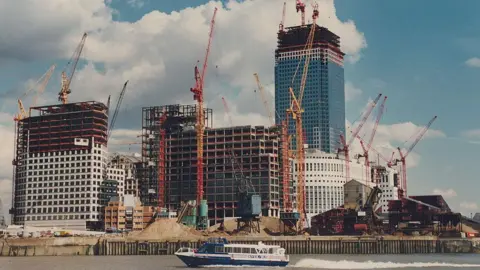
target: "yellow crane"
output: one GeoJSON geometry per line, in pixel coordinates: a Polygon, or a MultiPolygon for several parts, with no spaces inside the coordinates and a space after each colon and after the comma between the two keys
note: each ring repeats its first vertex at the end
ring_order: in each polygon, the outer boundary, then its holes
{"type": "MultiPolygon", "coordinates": [[[[290,108],[287,109],[287,119],[290,114],[295,122],[296,136],[296,147],[297,195],[297,209],[300,215],[300,224],[297,225],[301,228],[306,220],[305,193],[305,159],[302,114],[304,111],[302,107],[302,103],[306,82],[312,48],[314,39],[314,35],[316,27],[316,20],[318,17],[318,5],[315,3],[312,17],[313,21],[304,50],[305,54],[305,58],[299,92],[298,95],[298,100],[295,94],[292,87],[289,87],[289,91],[291,95],[292,100],[290,108]]],[[[293,78],[293,82],[301,62],[300,60],[293,78]]]]}
{"type": "Polygon", "coordinates": [[[23,104],[22,99],[25,97],[33,90],[38,86],[37,91],[37,93],[32,104],[32,107],[35,107],[38,99],[38,96],[42,94],[48,84],[49,81],[55,69],[56,65],[54,64],[48,69],[46,73],[45,73],[35,82],[33,86],[26,91],[17,101],[19,109],[19,113],[14,116],[14,121],[19,121],[27,117],[28,117],[28,113],[27,113],[23,104]]]}
{"type": "Polygon", "coordinates": [[[62,104],[66,104],[68,101],[68,96],[71,92],[70,85],[73,77],[75,73],[78,62],[85,44],[86,39],[87,37],[87,33],[84,33],[80,42],[74,52],[72,57],[63,71],[62,70],[61,76],[62,80],[61,81],[61,89],[58,95],[58,100],[62,102],[62,104]],[[71,70],[67,70],[69,66],[71,70]]]}
{"type": "Polygon", "coordinates": [[[264,88],[260,81],[258,74],[259,73],[254,73],[254,75],[257,85],[259,91],[262,99],[262,101],[267,112],[270,122],[270,124],[273,126],[275,124],[273,115],[272,110],[271,110],[267,99],[266,98],[264,91],[264,88]]]}

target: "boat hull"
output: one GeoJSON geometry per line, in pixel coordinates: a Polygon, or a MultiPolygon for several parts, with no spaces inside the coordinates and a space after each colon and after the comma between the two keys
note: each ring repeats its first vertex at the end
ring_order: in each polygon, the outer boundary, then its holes
{"type": "Polygon", "coordinates": [[[289,261],[267,260],[259,260],[237,259],[233,259],[229,256],[217,256],[213,257],[207,256],[203,257],[191,255],[185,255],[177,254],[176,256],[184,263],[189,267],[213,266],[216,265],[220,266],[224,265],[231,266],[231,265],[238,266],[265,266],[284,267],[288,265],[289,261]]]}

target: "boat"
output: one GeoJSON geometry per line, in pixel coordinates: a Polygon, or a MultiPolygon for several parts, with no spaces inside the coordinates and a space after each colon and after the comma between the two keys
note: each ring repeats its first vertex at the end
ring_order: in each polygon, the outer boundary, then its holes
{"type": "Polygon", "coordinates": [[[273,245],[266,245],[261,242],[257,244],[236,244],[230,243],[224,238],[211,238],[197,249],[185,247],[180,248],[175,254],[179,259],[189,267],[210,266],[269,266],[284,267],[288,265],[290,256],[285,254],[285,249],[279,246],[273,245]]]}

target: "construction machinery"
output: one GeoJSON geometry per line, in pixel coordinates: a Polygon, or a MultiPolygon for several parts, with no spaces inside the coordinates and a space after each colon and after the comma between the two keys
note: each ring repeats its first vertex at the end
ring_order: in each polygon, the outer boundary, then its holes
{"type": "Polygon", "coordinates": [[[359,140],[363,151],[363,155],[359,155],[359,157],[364,157],[365,175],[365,181],[367,182],[372,180],[372,178],[370,175],[370,169],[369,150],[371,149],[373,141],[374,138],[378,127],[379,122],[383,114],[386,100],[387,100],[387,96],[385,96],[382,102],[378,111],[377,116],[375,120],[374,126],[370,135],[367,145],[364,144],[363,140],[359,140]]]}
{"type": "MultiPolygon", "coordinates": [[[[283,226],[283,231],[290,234],[298,232],[297,231],[296,227],[300,216],[298,212],[293,212],[292,200],[290,194],[292,176],[290,170],[290,140],[291,138],[288,134],[288,116],[286,119],[281,121],[280,125],[278,125],[280,136],[281,166],[282,190],[283,207],[280,216],[283,226]]],[[[271,126],[275,125],[274,118],[267,99],[266,100],[264,88],[260,81],[258,74],[254,72],[254,75],[260,94],[262,102],[267,112],[271,126]]],[[[284,6],[284,14],[285,12],[285,4],[284,6]]],[[[280,27],[284,27],[282,23],[280,27]]],[[[274,112],[279,115],[277,111],[274,112]]]]}
{"type": "Polygon", "coordinates": [[[360,122],[357,127],[353,130],[349,140],[348,139],[348,143],[342,134],[340,136],[340,140],[343,147],[338,149],[337,152],[337,158],[341,152],[342,154],[343,152],[345,159],[345,182],[348,182],[350,179],[350,146],[353,141],[357,136],[367,120],[382,95],[383,94],[378,94],[378,96],[369,104],[367,108],[363,113],[360,122]]]}
{"type": "MultiPolygon", "coordinates": [[[[306,82],[313,44],[316,25],[316,20],[318,16],[318,5],[315,5],[313,14],[312,16],[313,20],[307,40],[304,48],[305,56],[302,75],[298,92],[298,99],[295,94],[293,88],[297,73],[301,65],[302,61],[299,61],[296,70],[292,79],[292,86],[288,88],[291,96],[291,107],[286,110],[287,115],[287,120],[290,115],[295,122],[296,146],[296,157],[297,187],[296,206],[298,213],[299,222],[297,224],[297,233],[303,230],[306,220],[305,189],[305,161],[304,134],[302,116],[303,111],[302,103],[306,82]]],[[[302,21],[304,24],[304,4],[297,0],[297,12],[299,9],[299,4],[303,5],[302,14],[302,21]]],[[[287,220],[291,217],[296,217],[296,214],[288,214],[284,216],[287,220]]]]}
{"type": "Polygon", "coordinates": [[[413,149],[423,137],[433,123],[437,118],[437,116],[435,116],[427,123],[429,124],[425,125],[415,137],[413,143],[409,146],[405,152],[403,152],[401,148],[397,147],[398,152],[400,156],[400,159],[398,159],[394,160],[394,165],[398,165],[399,161],[401,164],[401,178],[400,183],[401,181],[400,187],[398,190],[398,197],[400,198],[407,197],[407,174],[406,159],[413,149]]]}
{"type": "Polygon", "coordinates": [[[354,203],[349,203],[322,213],[312,217],[311,224],[310,233],[314,235],[357,235],[382,233],[383,229],[383,221],[375,212],[375,210],[379,201],[379,196],[382,192],[380,188],[376,187],[370,188],[365,186],[359,182],[355,183],[351,183],[359,186],[363,186],[364,191],[357,195],[362,195],[357,198],[354,203]]]}
{"type": "Polygon", "coordinates": [[[203,198],[204,191],[203,186],[203,144],[205,124],[204,115],[204,97],[203,93],[204,81],[207,68],[208,64],[208,60],[210,52],[211,43],[213,36],[213,32],[215,23],[215,19],[218,9],[215,7],[213,15],[211,20],[209,37],[202,69],[201,73],[196,65],[194,71],[195,82],[195,86],[189,90],[193,93],[194,100],[197,101],[196,125],[197,143],[197,202],[200,202],[203,198]]]}
{"type": "Polygon", "coordinates": [[[304,3],[300,0],[296,0],[296,10],[297,14],[299,11],[301,14],[301,26],[305,26],[305,7],[306,7],[304,3]]]}
{"type": "MultiPolygon", "coordinates": [[[[236,211],[237,221],[237,231],[242,231],[252,233],[260,233],[259,217],[261,213],[261,197],[256,192],[251,182],[251,179],[245,176],[243,172],[242,164],[237,159],[237,155],[232,147],[229,159],[231,163],[237,191],[237,207],[236,211]]],[[[223,105],[231,126],[233,126],[233,121],[232,123],[229,107],[224,97],[222,97],[223,105]]]]}
{"type": "Polygon", "coordinates": [[[64,70],[62,71],[61,76],[62,80],[61,81],[61,89],[58,95],[58,100],[64,104],[68,103],[68,96],[71,92],[70,85],[76,70],[77,65],[86,41],[87,33],[84,33],[81,40],[64,70]]]}
{"type": "Polygon", "coordinates": [[[279,25],[279,31],[282,31],[283,33],[284,29],[285,18],[286,12],[286,2],[284,2],[283,6],[282,17],[281,21],[279,25]]]}

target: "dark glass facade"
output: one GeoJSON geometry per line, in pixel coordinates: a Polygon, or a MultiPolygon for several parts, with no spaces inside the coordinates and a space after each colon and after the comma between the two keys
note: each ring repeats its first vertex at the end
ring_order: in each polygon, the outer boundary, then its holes
{"type": "MultiPolygon", "coordinates": [[[[312,49],[302,104],[304,110],[303,117],[303,125],[306,141],[310,148],[319,149],[328,153],[335,153],[340,146],[339,137],[342,133],[345,137],[345,100],[343,54],[340,49],[339,37],[325,28],[316,26],[314,42],[312,49]]],[[[305,59],[305,45],[311,25],[303,27],[294,27],[288,28],[278,34],[278,45],[275,56],[275,108],[278,113],[276,117],[276,123],[279,124],[285,117],[287,109],[290,105],[290,95],[288,89],[292,85],[297,98],[305,59]],[[300,61],[300,65],[294,82],[292,80],[300,61]]],[[[289,134],[294,134],[294,120],[289,118],[289,134]]],[[[292,146],[295,147],[295,137],[292,137],[292,146]]]]}

